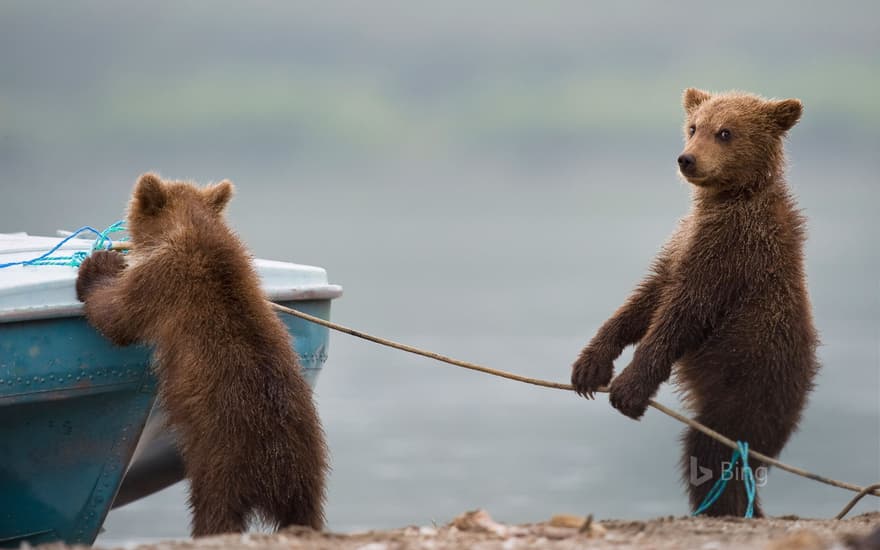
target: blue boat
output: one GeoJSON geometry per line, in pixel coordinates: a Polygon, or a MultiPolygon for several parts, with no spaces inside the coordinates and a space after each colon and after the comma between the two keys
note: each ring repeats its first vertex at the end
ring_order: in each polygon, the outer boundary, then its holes
{"type": "MultiPolygon", "coordinates": [[[[118,348],[105,339],[86,323],[74,290],[77,270],[71,266],[29,265],[0,268],[0,547],[17,547],[25,541],[33,545],[60,540],[70,544],[92,544],[109,510],[168,486],[183,478],[183,469],[171,435],[164,430],[161,408],[155,407],[156,381],[150,368],[150,350],[144,347],[118,348]]],[[[268,299],[329,320],[331,300],[342,295],[342,288],[328,283],[325,269],[276,261],[254,260],[268,299]]],[[[294,341],[307,379],[313,386],[327,357],[328,329],[288,315],[282,317],[294,341]]],[[[60,238],[0,234],[0,265],[33,258],[59,244],[60,238]]],[[[71,239],[58,250],[61,255],[91,250],[92,241],[71,239]]]]}

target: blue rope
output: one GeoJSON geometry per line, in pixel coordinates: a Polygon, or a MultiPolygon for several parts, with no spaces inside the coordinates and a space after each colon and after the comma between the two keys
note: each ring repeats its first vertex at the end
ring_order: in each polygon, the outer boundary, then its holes
{"type": "Polygon", "coordinates": [[[81,227],[62,240],[46,253],[32,259],[0,264],[0,269],[16,266],[34,266],[41,265],[78,267],[90,253],[85,251],[77,251],[70,255],[53,256],[63,245],[83,233],[90,232],[97,236],[91,250],[110,250],[113,243],[109,234],[125,230],[123,219],[111,225],[101,232],[90,226],[81,227]]]}
{"type": "Polygon", "coordinates": [[[756,487],[754,474],[748,463],[748,443],[737,441],[738,448],[734,450],[731,460],[726,468],[722,471],[722,475],[716,482],[707,494],[700,506],[693,512],[692,516],[697,516],[709,508],[720,496],[725,490],[728,480],[732,478],[732,472],[738,460],[741,460],[743,464],[742,469],[744,483],[748,500],[748,503],[744,518],[752,518],[754,511],[754,502],[756,494],[756,487]]]}
{"type": "MultiPolygon", "coordinates": [[[[112,241],[109,236],[110,233],[120,232],[125,230],[124,224],[124,220],[119,220],[112,224],[103,231],[100,234],[93,246],[92,250],[106,249],[109,250],[112,246],[112,241]]],[[[119,240],[128,240],[124,238],[119,240]]]]}

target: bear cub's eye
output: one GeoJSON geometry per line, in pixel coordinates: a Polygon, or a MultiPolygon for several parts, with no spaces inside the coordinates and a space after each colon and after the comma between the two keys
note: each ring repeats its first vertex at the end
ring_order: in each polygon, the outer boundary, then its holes
{"type": "Polygon", "coordinates": [[[689,137],[694,135],[696,130],[696,126],[695,125],[691,125],[688,130],[689,137]]]}
{"type": "Polygon", "coordinates": [[[729,129],[722,129],[717,133],[718,138],[722,141],[728,141],[731,139],[732,135],[729,129]]]}

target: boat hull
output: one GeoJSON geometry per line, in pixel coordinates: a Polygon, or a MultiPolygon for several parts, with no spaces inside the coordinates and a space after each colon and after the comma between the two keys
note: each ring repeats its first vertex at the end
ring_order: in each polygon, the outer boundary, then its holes
{"type": "MultiPolygon", "coordinates": [[[[16,547],[25,541],[33,545],[59,540],[69,543],[91,544],[96,537],[124,479],[156,398],[156,381],[151,370],[149,349],[141,346],[117,348],[91,328],[82,316],[0,322],[0,503],[0,546],[16,547]]],[[[306,379],[313,386],[327,357],[328,332],[325,328],[291,316],[281,316],[293,338],[306,379]]],[[[278,302],[329,320],[330,299],[278,302]]]]}

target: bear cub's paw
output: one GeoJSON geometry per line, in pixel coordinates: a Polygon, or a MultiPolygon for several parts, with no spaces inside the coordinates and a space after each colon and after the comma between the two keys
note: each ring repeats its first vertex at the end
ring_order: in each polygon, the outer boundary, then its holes
{"type": "Polygon", "coordinates": [[[100,250],[94,252],[83,261],[79,268],[76,284],[76,294],[79,301],[84,302],[95,286],[101,284],[103,279],[109,279],[114,277],[120,273],[125,267],[125,260],[122,254],[117,252],[100,250]]]}
{"type": "Polygon", "coordinates": [[[609,399],[612,406],[625,415],[637,421],[645,412],[652,396],[656,389],[647,385],[633,374],[632,369],[625,369],[620,375],[615,378],[611,385],[609,399]]]}
{"type": "Polygon", "coordinates": [[[613,377],[613,360],[611,356],[595,346],[590,345],[585,348],[573,365],[572,370],[571,382],[576,392],[580,395],[592,399],[593,393],[603,386],[607,386],[613,377]]]}

